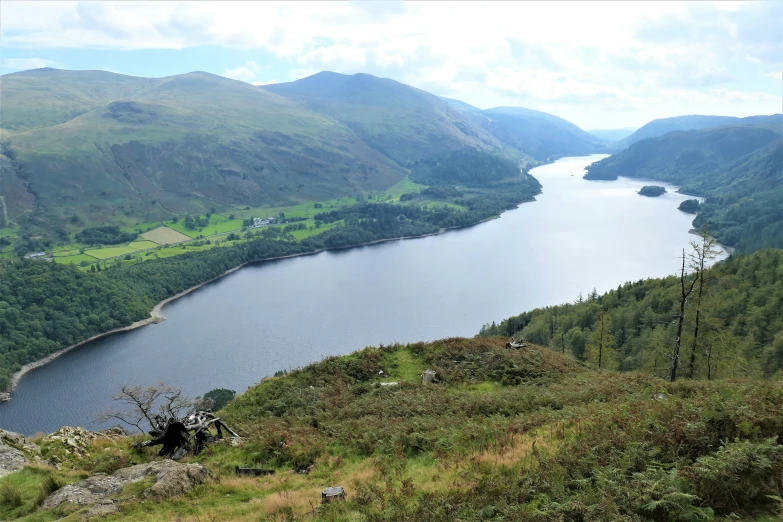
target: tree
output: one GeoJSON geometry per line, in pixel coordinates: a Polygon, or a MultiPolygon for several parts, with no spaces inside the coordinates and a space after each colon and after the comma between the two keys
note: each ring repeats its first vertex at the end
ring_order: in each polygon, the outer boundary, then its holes
{"type": "Polygon", "coordinates": [[[178,418],[185,412],[193,407],[194,403],[182,395],[181,389],[172,387],[164,383],[159,383],[148,387],[122,385],[119,393],[111,398],[119,404],[121,409],[108,409],[99,418],[99,422],[105,422],[111,419],[116,419],[123,423],[137,428],[142,434],[147,431],[144,427],[159,425],[159,418],[178,418]]]}
{"type": "MultiPolygon", "coordinates": [[[[712,277],[706,274],[705,267],[711,260],[715,259],[720,252],[715,245],[715,240],[708,235],[705,229],[699,233],[701,240],[700,242],[692,241],[690,242],[693,251],[691,255],[691,267],[696,271],[698,282],[694,328],[687,377],[693,378],[695,374],[695,365],[698,346],[698,340],[701,313],[702,311],[702,300],[704,296],[705,282],[709,282],[712,277]]],[[[714,271],[709,273],[714,275],[714,271]]]]}
{"type": "Polygon", "coordinates": [[[692,292],[698,278],[698,273],[688,284],[686,274],[686,261],[687,257],[685,253],[685,248],[682,251],[682,263],[681,272],[679,280],[680,291],[679,308],[679,313],[677,317],[677,328],[676,332],[674,352],[671,357],[671,363],[669,373],[670,382],[676,381],[677,372],[679,367],[679,358],[680,354],[682,333],[685,316],[686,303],[688,298],[692,292]]]}
{"type": "Polygon", "coordinates": [[[214,411],[220,410],[229,402],[234,399],[236,395],[236,391],[222,388],[218,388],[210,391],[205,394],[198,403],[198,409],[208,409],[214,411]]]}
{"type": "Polygon", "coordinates": [[[582,360],[584,357],[586,346],[584,334],[577,325],[566,332],[565,337],[566,342],[570,348],[571,352],[577,359],[582,360]]]}
{"type": "Polygon", "coordinates": [[[599,369],[606,368],[610,368],[614,366],[614,337],[611,333],[611,318],[605,311],[601,311],[597,323],[588,337],[586,360],[590,363],[596,364],[599,369]]]}

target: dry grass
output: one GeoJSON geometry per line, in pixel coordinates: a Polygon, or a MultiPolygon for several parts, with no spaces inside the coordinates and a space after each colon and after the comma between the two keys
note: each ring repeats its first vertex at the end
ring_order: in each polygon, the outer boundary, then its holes
{"type": "Polygon", "coordinates": [[[183,234],[168,227],[163,226],[141,234],[143,238],[158,244],[172,244],[191,240],[191,238],[183,234]]]}

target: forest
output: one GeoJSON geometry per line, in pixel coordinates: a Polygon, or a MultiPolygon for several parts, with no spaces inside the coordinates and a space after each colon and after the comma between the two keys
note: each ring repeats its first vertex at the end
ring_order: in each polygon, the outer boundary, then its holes
{"type": "MultiPolygon", "coordinates": [[[[783,250],[769,249],[743,256],[733,256],[703,271],[704,291],[698,296],[698,280],[686,304],[681,343],[682,375],[700,379],[736,377],[766,377],[783,375],[783,250]]],[[[535,309],[483,327],[478,335],[485,337],[500,335],[520,337],[568,355],[591,366],[624,371],[641,371],[668,378],[676,336],[681,287],[679,275],[663,278],[629,282],[600,296],[595,290],[585,297],[580,294],[574,303],[535,309]],[[599,345],[602,350],[602,359],[599,364],[599,345]]],[[[686,284],[690,284],[697,275],[686,275],[686,284]]]]}
{"type": "Polygon", "coordinates": [[[458,151],[422,159],[417,162],[411,171],[410,177],[414,182],[431,185],[462,183],[471,186],[485,186],[493,182],[519,176],[519,166],[511,160],[492,153],[470,148],[465,148],[458,151]]]}
{"type": "Polygon", "coordinates": [[[76,240],[86,244],[103,244],[110,245],[124,243],[134,240],[138,235],[122,231],[118,226],[104,226],[99,227],[86,228],[79,232],[75,236],[76,240]]]}

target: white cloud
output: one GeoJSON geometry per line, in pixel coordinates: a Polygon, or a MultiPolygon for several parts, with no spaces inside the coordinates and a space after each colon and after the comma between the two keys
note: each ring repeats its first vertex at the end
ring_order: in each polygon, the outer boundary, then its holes
{"type": "MultiPolygon", "coordinates": [[[[79,48],[146,49],[213,45],[266,52],[288,63],[290,80],[325,69],[348,73],[364,72],[389,77],[441,95],[455,96],[480,107],[509,104],[551,109],[585,127],[641,126],[657,108],[681,114],[699,111],[713,114],[775,112],[783,103],[779,91],[762,75],[783,65],[782,2],[520,2],[471,3],[467,2],[296,2],[123,2],[79,3],[75,2],[29,3],[4,1],[1,34],[4,46],[20,48],[72,47],[79,48]]],[[[249,63],[224,70],[224,76],[259,84],[259,71],[249,63]]]]}
{"type": "Polygon", "coordinates": [[[57,67],[58,63],[50,60],[34,57],[28,58],[8,58],[2,60],[2,67],[5,68],[15,70],[25,70],[49,67],[57,67]]]}
{"type": "Polygon", "coordinates": [[[227,69],[224,71],[223,76],[233,79],[248,82],[252,82],[255,78],[256,74],[262,67],[254,61],[248,61],[245,65],[232,69],[227,69]]]}
{"type": "Polygon", "coordinates": [[[252,85],[259,86],[276,84],[279,83],[275,80],[271,80],[267,81],[256,81],[252,82],[252,85]]]}

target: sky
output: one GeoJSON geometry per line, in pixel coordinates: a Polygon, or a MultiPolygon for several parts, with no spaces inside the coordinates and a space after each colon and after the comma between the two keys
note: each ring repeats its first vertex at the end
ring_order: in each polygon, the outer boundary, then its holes
{"type": "Polygon", "coordinates": [[[259,85],[292,81],[325,70],[349,74],[362,72],[393,79],[438,95],[460,99],[477,107],[520,106],[557,114],[588,130],[637,127],[653,119],[688,114],[743,116],[783,112],[783,1],[756,2],[386,2],[66,2],[20,2],[4,0],[0,4],[0,74],[35,68],[98,69],[138,76],[160,77],[200,70],[259,85]]]}

